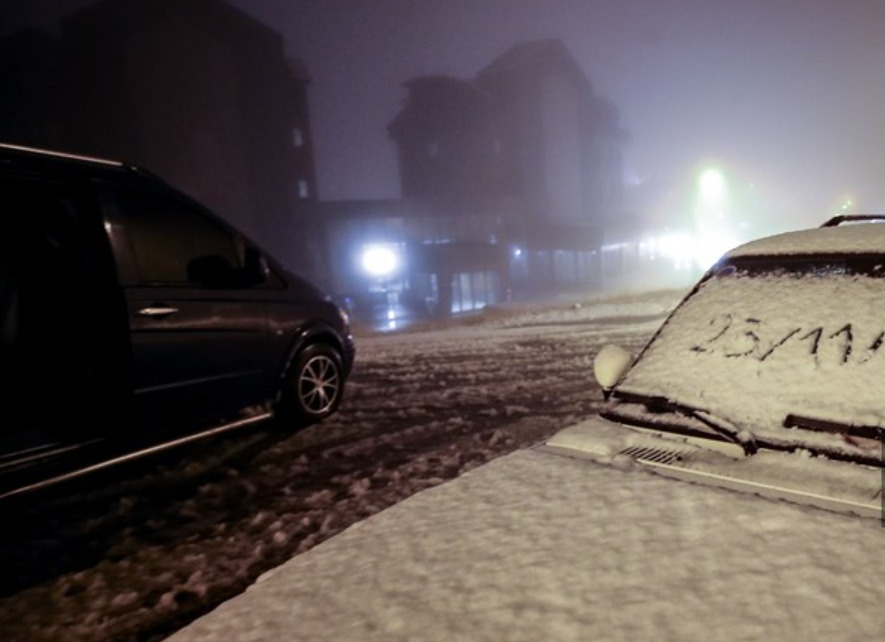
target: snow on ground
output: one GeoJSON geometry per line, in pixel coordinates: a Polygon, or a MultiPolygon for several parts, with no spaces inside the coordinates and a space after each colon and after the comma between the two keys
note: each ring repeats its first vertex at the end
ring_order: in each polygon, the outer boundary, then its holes
{"type": "Polygon", "coordinates": [[[243,593],[169,638],[169,642],[314,640],[421,641],[656,640],[660,641],[859,640],[881,639],[885,632],[883,614],[885,559],[879,553],[885,540],[881,523],[658,477],[643,470],[625,469],[524,449],[496,460],[453,481],[418,494],[362,522],[269,573],[243,593]]]}
{"type": "Polygon", "coordinates": [[[117,642],[159,640],[241,592],[264,572],[314,549],[318,544],[411,496],[473,470],[498,457],[533,444],[592,414],[602,401],[592,380],[592,358],[601,345],[614,341],[634,351],[648,338],[684,292],[672,290],[628,295],[554,299],[543,303],[506,305],[448,323],[415,326],[402,332],[359,333],[357,364],[340,413],[321,424],[289,436],[270,429],[256,429],[188,449],[180,457],[142,465],[80,484],[22,507],[8,518],[0,543],[4,573],[0,603],[0,640],[9,641],[117,642]]]}

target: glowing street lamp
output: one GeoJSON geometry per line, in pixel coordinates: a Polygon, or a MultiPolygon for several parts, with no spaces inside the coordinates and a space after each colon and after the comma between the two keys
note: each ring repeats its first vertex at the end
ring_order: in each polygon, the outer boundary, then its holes
{"type": "Polygon", "coordinates": [[[369,244],[364,246],[361,258],[361,265],[364,271],[370,275],[377,278],[386,278],[391,276],[399,267],[400,260],[399,254],[394,245],[388,244],[369,244]]]}
{"type": "Polygon", "coordinates": [[[695,250],[695,258],[701,268],[706,269],[726,251],[735,244],[734,234],[729,231],[726,220],[726,210],[729,204],[728,184],[724,175],[719,169],[710,168],[703,171],[698,177],[696,201],[694,214],[695,234],[697,246],[695,250]]]}

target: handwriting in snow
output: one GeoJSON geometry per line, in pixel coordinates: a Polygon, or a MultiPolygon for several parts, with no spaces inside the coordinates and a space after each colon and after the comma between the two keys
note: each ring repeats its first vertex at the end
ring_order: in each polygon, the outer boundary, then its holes
{"type": "Polygon", "coordinates": [[[850,322],[836,328],[826,328],[822,326],[808,327],[800,326],[778,331],[770,328],[760,319],[736,316],[732,314],[721,314],[709,321],[710,332],[707,338],[691,347],[692,352],[714,354],[730,358],[749,358],[763,362],[790,348],[800,350],[799,354],[806,354],[817,363],[824,355],[831,356],[838,364],[864,364],[871,360],[885,341],[885,329],[861,341],[850,322]]]}

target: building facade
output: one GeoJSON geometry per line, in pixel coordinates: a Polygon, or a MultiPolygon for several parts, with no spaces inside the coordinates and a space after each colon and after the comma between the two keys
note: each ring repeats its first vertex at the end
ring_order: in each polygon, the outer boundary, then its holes
{"type": "Polygon", "coordinates": [[[588,79],[561,41],[547,40],[516,45],[468,80],[433,75],[407,81],[405,105],[387,128],[397,147],[403,196],[424,202],[435,228],[417,241],[411,254],[430,274],[438,309],[444,309],[452,299],[452,311],[466,307],[458,301],[458,284],[480,282],[492,288],[492,295],[481,289],[483,300],[535,294],[540,291],[592,286],[601,279],[600,263],[604,229],[622,214],[622,150],[627,137],[617,124],[617,112],[609,102],[595,94],[588,79]]]}
{"type": "Polygon", "coordinates": [[[29,69],[28,104],[44,106],[37,122],[26,120],[27,112],[0,113],[0,130],[7,141],[117,159],[145,166],[230,219],[261,240],[275,240],[274,229],[302,203],[317,198],[307,98],[308,78],[302,67],[285,59],[283,36],[221,0],[104,0],[64,18],[59,35],[21,34],[7,41],[0,77],[4,95],[19,95],[7,90],[23,83],[14,70],[29,69]]]}

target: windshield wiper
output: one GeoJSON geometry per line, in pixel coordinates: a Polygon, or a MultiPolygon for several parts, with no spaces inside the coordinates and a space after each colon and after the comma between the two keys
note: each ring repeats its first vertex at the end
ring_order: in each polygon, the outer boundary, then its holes
{"type": "Polygon", "coordinates": [[[783,422],[784,427],[795,427],[818,432],[825,432],[872,440],[885,441],[885,428],[875,426],[859,425],[807,417],[788,413],[783,422]]]}
{"type": "Polygon", "coordinates": [[[712,430],[717,434],[741,447],[745,455],[749,456],[755,454],[759,449],[754,435],[749,431],[738,426],[732,422],[716,415],[707,410],[672,400],[660,395],[649,395],[631,392],[617,391],[614,396],[618,400],[626,402],[639,403],[645,406],[648,411],[654,413],[675,413],[696,420],[712,430]]]}
{"type": "Polygon", "coordinates": [[[850,443],[862,447],[854,439],[864,439],[878,441],[882,446],[878,454],[847,454],[831,448],[818,446],[806,448],[815,455],[820,454],[832,459],[850,461],[856,463],[879,467],[885,467],[885,428],[877,426],[859,425],[829,420],[825,420],[792,414],[788,414],[783,421],[784,427],[793,427],[818,432],[824,432],[843,436],[850,443]]]}

